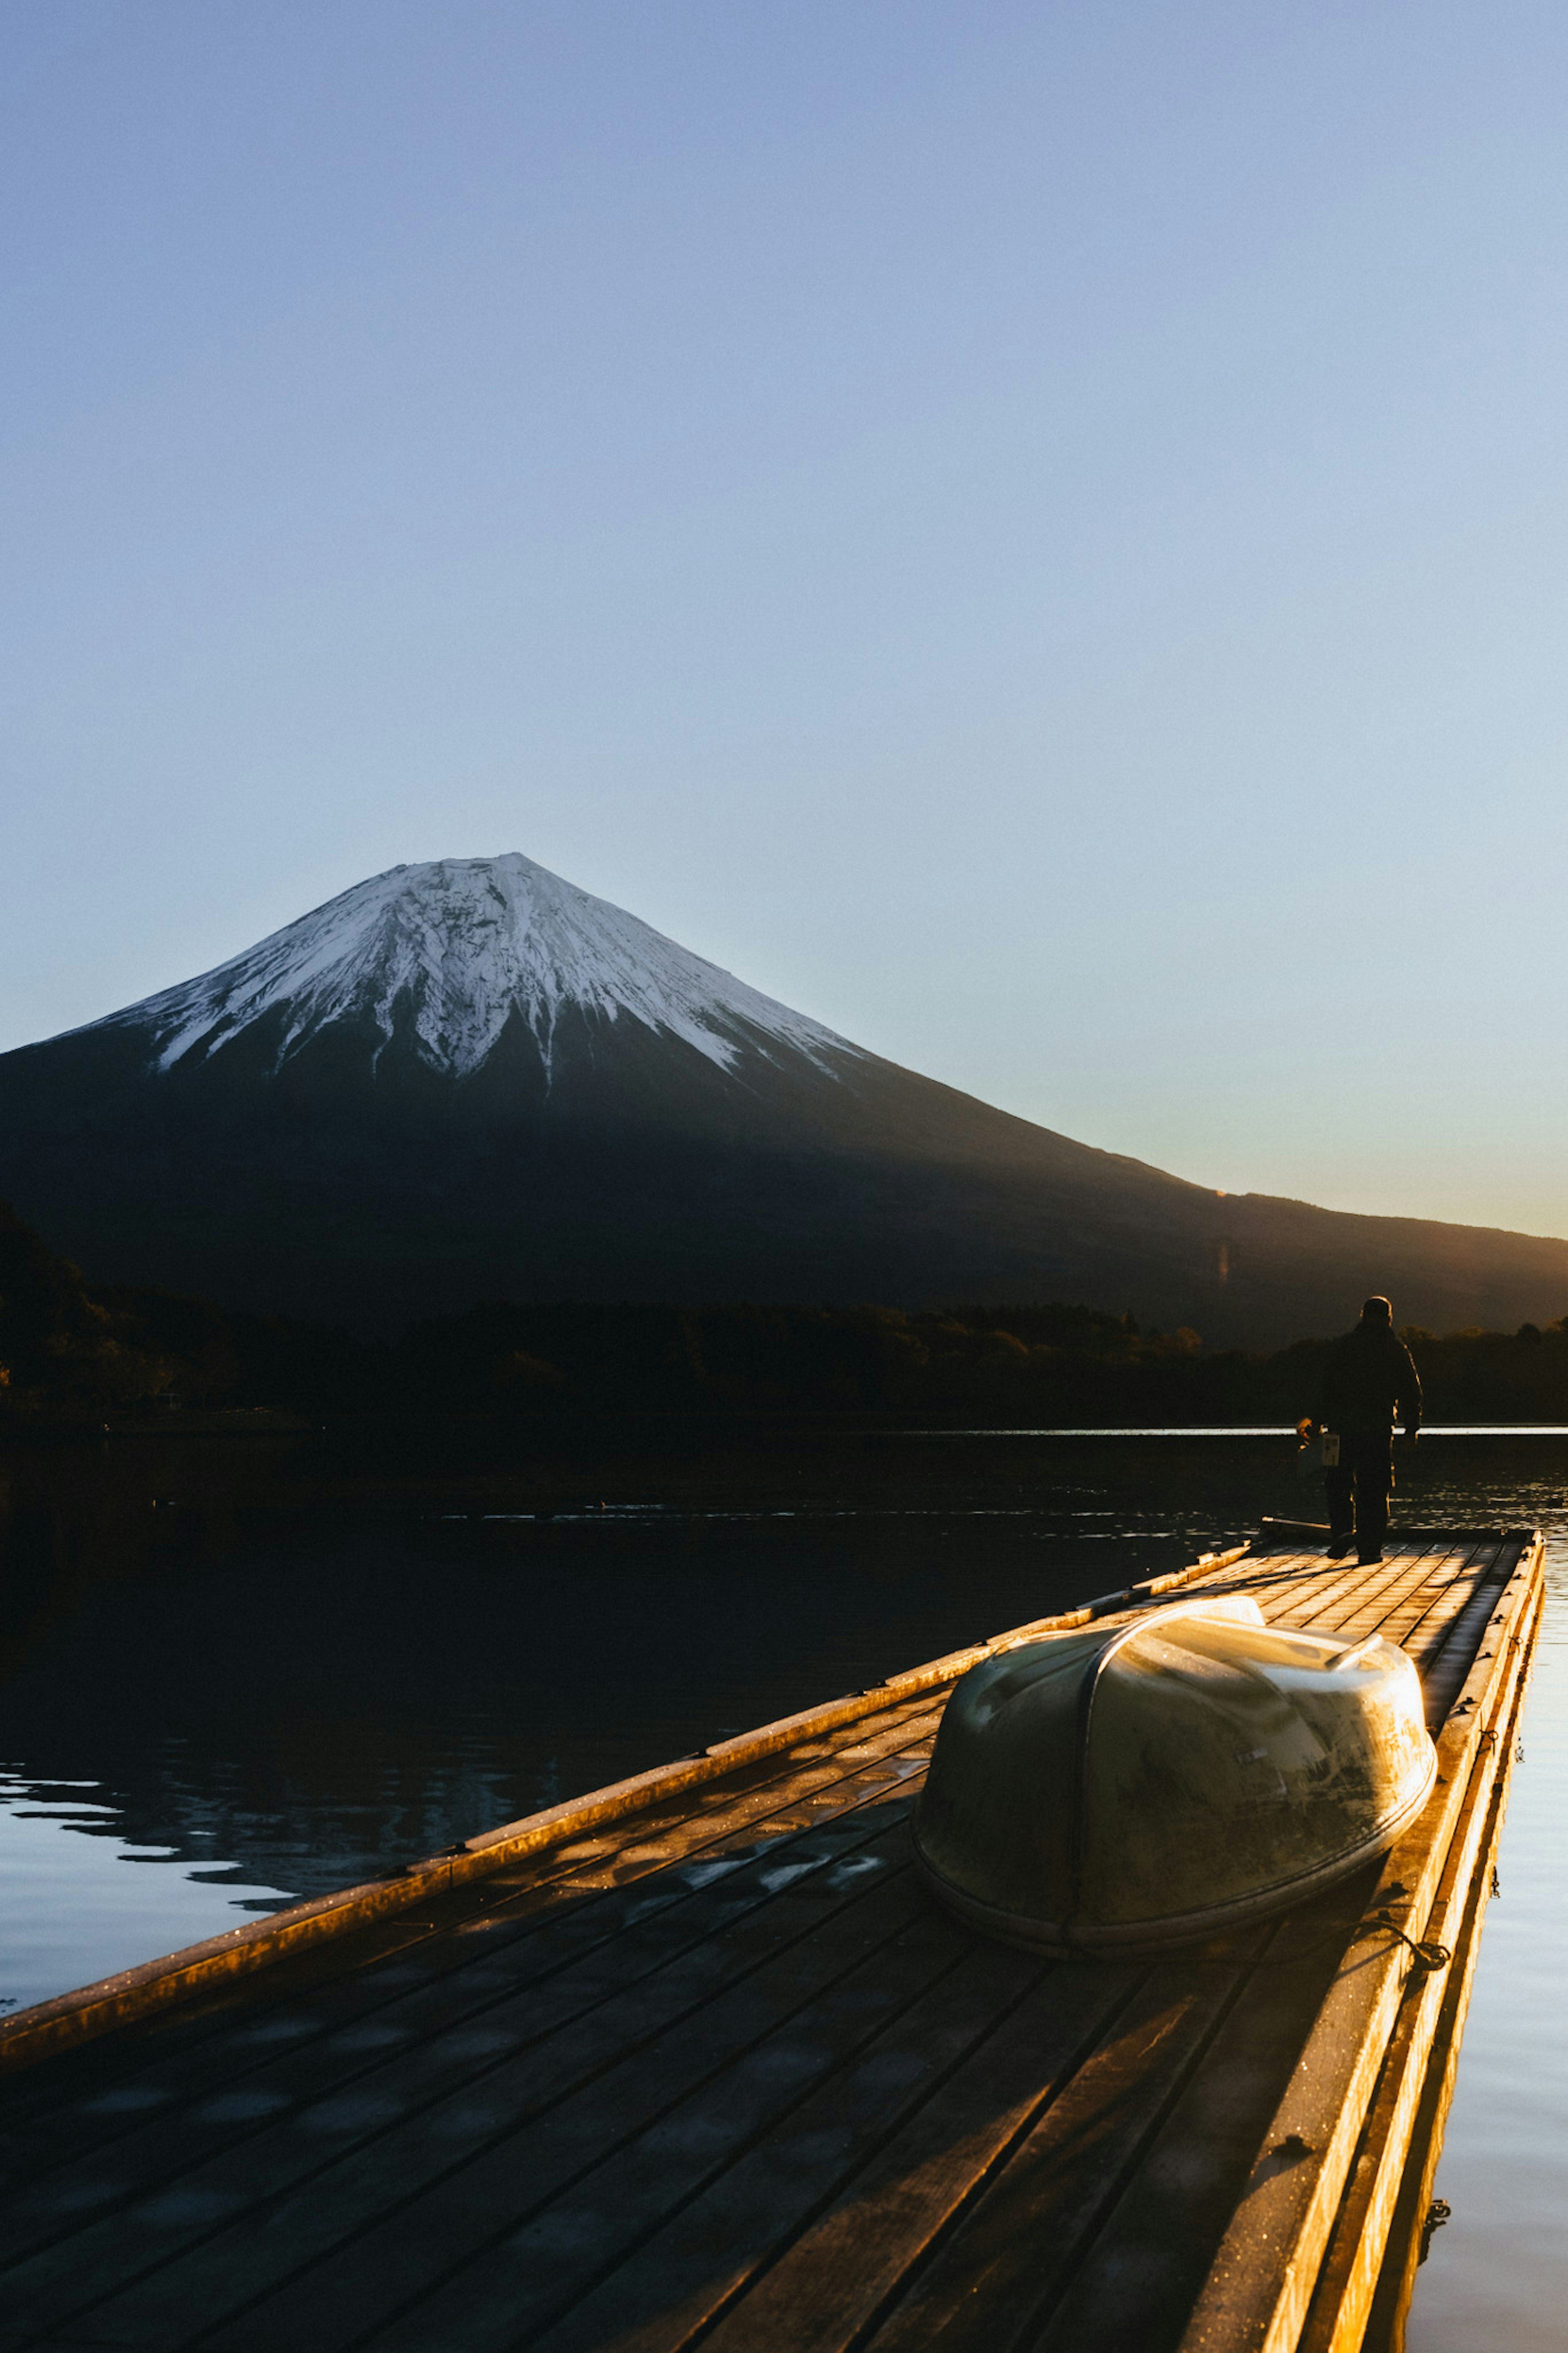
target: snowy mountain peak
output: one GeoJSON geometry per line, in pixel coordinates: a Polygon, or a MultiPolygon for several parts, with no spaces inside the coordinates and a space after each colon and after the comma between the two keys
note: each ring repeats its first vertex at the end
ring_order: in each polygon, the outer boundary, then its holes
{"type": "Polygon", "coordinates": [[[436,1069],[463,1076],[484,1063],[515,1013],[531,1032],[548,1070],[558,1022],[570,1008],[615,1023],[626,1018],[683,1040],[722,1068],[731,1068],[743,1046],[785,1045],[827,1068],[826,1057],[861,1051],[824,1026],[771,999],[626,913],[517,854],[397,866],[354,887],[214,970],[109,1017],[112,1023],[152,1029],[155,1067],[165,1071],[190,1055],[205,1056],[277,1008],[285,1015],[279,1066],[330,1023],[349,1018],[393,1038],[395,1020],[411,1024],[419,1053],[436,1069]]]}

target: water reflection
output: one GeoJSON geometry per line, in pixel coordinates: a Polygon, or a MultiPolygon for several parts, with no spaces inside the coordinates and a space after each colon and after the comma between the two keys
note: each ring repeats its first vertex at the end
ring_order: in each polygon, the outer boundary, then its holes
{"type": "Polygon", "coordinates": [[[497,1462],[346,1461],[306,1444],[109,1446],[16,1455],[3,1466],[8,1633],[0,1662],[0,1767],[24,1792],[67,1786],[103,1812],[48,1825],[38,1805],[10,1803],[6,1832],[33,1856],[54,1839],[48,1901],[59,1916],[46,1985],[39,1943],[0,1929],[0,1995],[25,2001],[233,1924],[238,1915],[367,1878],[506,1820],[1181,1559],[1277,1497],[1279,1451],[1173,1491],[1168,1464],[1123,1450],[935,1445],[917,1433],[773,1432],[762,1449],[684,1430],[674,1434],[595,1433],[580,1456],[497,1462]],[[179,1881],[163,1929],[150,1917],[147,1883],[179,1881]],[[114,1852],[159,1858],[162,1869],[104,1868],[114,1852]]]}
{"type": "MultiPolygon", "coordinates": [[[[25,2003],[232,1926],[249,1913],[378,1874],[475,1831],[1236,1539],[1265,1512],[1321,1516],[1283,1434],[1205,1440],[775,1429],[755,1439],[672,1424],[584,1432],[574,1445],[468,1461],[459,1444],[186,1443],[17,1451],[0,1461],[0,2000],[25,2003]]],[[[1542,1524],[1550,1535],[1552,1598],[1500,1867],[1505,1899],[1489,1913],[1439,2189],[1454,2211],[1419,2281],[1409,2353],[1557,2347],[1568,2274],[1559,2228],[1568,2194],[1568,2048],[1558,1992],[1568,1911],[1560,1846],[1568,1778],[1568,1440],[1542,1434],[1511,1441],[1428,1438],[1395,1504],[1406,1523],[1542,1524]]]]}
{"type": "Polygon", "coordinates": [[[275,1889],[249,1885],[242,1870],[229,1864],[193,1872],[178,1846],[137,1844],[124,1837],[121,1809],[85,1795],[82,1785],[35,1781],[0,1771],[0,1884],[5,1890],[5,1987],[0,2010],[19,2006],[205,1937],[232,1925],[235,1902],[268,1907],[286,1899],[275,1889]],[[186,1865],[178,1870],[125,1872],[120,1865],[172,1862],[186,1865]]]}

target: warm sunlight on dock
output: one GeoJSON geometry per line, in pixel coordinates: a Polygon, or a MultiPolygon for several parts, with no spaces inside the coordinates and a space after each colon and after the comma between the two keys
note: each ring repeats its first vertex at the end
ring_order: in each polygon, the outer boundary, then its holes
{"type": "Polygon", "coordinates": [[[1259,1540],[500,1831],[395,1879],[283,1914],[0,2023],[5,2148],[19,2177],[1,2225],[5,2353],[33,2346],[451,2353],[527,2346],[559,2353],[672,2353],[695,2342],[754,2353],[1019,2347],[1138,2353],[1333,2353],[1400,2344],[1464,2019],[1542,1603],[1542,1541],[1531,1530],[1406,1532],[1374,1567],[1327,1563],[1301,1529],[1266,1522],[1259,1540]],[[957,1677],[1000,1645],[1208,1588],[1253,1596],[1274,1625],[1399,1642],[1419,1668],[1440,1778],[1395,1849],[1291,1915],[1195,1950],[1158,1958],[1055,1962],[970,1935],[921,1892],[908,1829],[942,1706],[957,1677]]]}

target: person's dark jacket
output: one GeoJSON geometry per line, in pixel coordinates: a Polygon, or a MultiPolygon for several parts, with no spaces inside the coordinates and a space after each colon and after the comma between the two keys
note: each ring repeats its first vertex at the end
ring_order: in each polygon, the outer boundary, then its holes
{"type": "Polygon", "coordinates": [[[1410,1353],[1388,1325],[1363,1324],[1331,1344],[1323,1370],[1319,1419],[1326,1429],[1344,1433],[1388,1433],[1396,1413],[1407,1433],[1419,1429],[1422,1410],[1422,1389],[1410,1353]]]}

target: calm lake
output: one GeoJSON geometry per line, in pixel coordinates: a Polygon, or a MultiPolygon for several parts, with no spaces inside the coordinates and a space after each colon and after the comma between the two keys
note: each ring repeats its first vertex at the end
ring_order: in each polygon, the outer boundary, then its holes
{"type": "MultiPolygon", "coordinates": [[[[1262,1512],[1321,1519],[1321,1490],[1299,1483],[1289,1438],[904,1431],[839,1426],[721,1427],[647,1420],[477,1446],[473,1439],[118,1440],[0,1452],[0,2006],[17,2007],[231,1926],[245,1915],[373,1876],[468,1835],[1251,1534],[1262,1512]]],[[[1568,2302],[1568,2039],[1560,1990],[1568,1915],[1561,1827],[1568,1799],[1568,1434],[1428,1433],[1396,1499],[1395,1522],[1539,1525],[1548,1533],[1550,1600],[1510,1813],[1438,2185],[1453,2211],[1420,2277],[1410,2353],[1556,2353],[1568,2302]]]]}

